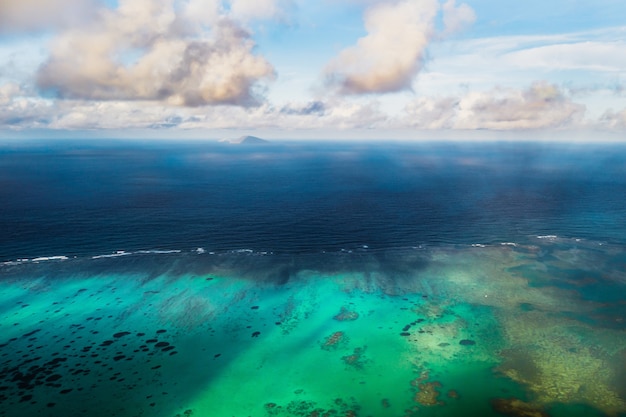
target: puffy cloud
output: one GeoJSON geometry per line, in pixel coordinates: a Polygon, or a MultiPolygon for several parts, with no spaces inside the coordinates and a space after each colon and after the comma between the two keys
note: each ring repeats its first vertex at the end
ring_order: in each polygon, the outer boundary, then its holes
{"type": "Polygon", "coordinates": [[[81,19],[88,15],[93,8],[93,1],[89,0],[0,0],[0,33],[5,32],[23,32],[35,30],[44,30],[77,22],[81,19]]]}
{"type": "Polygon", "coordinates": [[[385,112],[376,100],[369,100],[335,97],[305,102],[289,102],[276,106],[266,103],[253,107],[220,105],[201,107],[173,107],[154,101],[138,101],[46,100],[36,97],[14,84],[0,85],[0,127],[7,129],[45,128],[71,130],[100,129],[116,129],[121,130],[146,129],[159,130],[176,129],[176,135],[183,135],[187,132],[223,129],[266,129],[272,131],[314,132],[329,129],[341,130],[362,129],[376,131],[389,137],[397,131],[437,130],[443,131],[487,129],[512,131],[525,129],[599,127],[621,130],[626,129],[626,110],[619,112],[608,112],[598,121],[587,122],[582,120],[585,109],[582,105],[575,103],[556,86],[538,81],[525,90],[497,89],[480,92],[470,92],[460,96],[436,97],[419,97],[407,106],[404,116],[397,117],[385,112]]]}
{"type": "Polygon", "coordinates": [[[349,94],[380,93],[410,89],[413,78],[422,67],[426,49],[434,30],[434,20],[438,12],[439,4],[437,0],[406,0],[397,2],[376,4],[366,10],[364,18],[367,35],[359,39],[356,45],[343,50],[326,68],[326,73],[329,84],[338,86],[341,93],[349,94]]]}
{"type": "Polygon", "coordinates": [[[33,128],[46,127],[56,111],[48,101],[33,97],[21,86],[15,83],[5,83],[0,86],[0,128],[7,129],[16,130],[24,128],[33,128]]]}
{"type": "Polygon", "coordinates": [[[424,129],[437,129],[441,128],[510,130],[552,128],[574,126],[581,123],[585,112],[585,106],[572,102],[557,86],[543,82],[535,82],[526,90],[500,89],[483,92],[472,92],[460,97],[420,98],[406,107],[410,125],[424,129]]]}
{"type": "Polygon", "coordinates": [[[408,124],[417,128],[430,130],[435,129],[448,129],[453,127],[453,121],[458,105],[458,99],[451,97],[434,98],[426,97],[420,97],[407,105],[404,111],[409,115],[408,124]]]}
{"type": "Polygon", "coordinates": [[[338,89],[341,94],[389,93],[410,89],[414,78],[423,66],[429,44],[435,36],[435,21],[441,8],[443,11],[444,31],[441,35],[447,35],[458,31],[475,20],[475,14],[467,4],[456,5],[455,0],[449,0],[441,7],[439,0],[401,0],[375,3],[365,11],[364,22],[367,35],[359,39],[355,45],[342,50],[336,58],[329,63],[325,70],[327,84],[338,89]]]}
{"type": "Polygon", "coordinates": [[[442,5],[444,29],[444,35],[449,35],[461,31],[475,22],[476,18],[476,14],[471,7],[464,3],[457,6],[455,0],[448,0],[442,5]]]}
{"type": "Polygon", "coordinates": [[[194,106],[209,104],[226,104],[249,105],[258,103],[258,82],[273,79],[274,69],[266,59],[254,53],[255,45],[248,32],[225,12],[217,0],[121,0],[117,9],[102,9],[98,18],[89,25],[65,31],[52,42],[50,57],[38,70],[37,83],[41,89],[52,91],[64,98],[99,100],[155,100],[177,105],[194,106]]]}
{"type": "Polygon", "coordinates": [[[626,130],[626,108],[621,111],[616,112],[612,110],[607,111],[601,116],[600,121],[601,126],[612,129],[626,130]]]}
{"type": "Polygon", "coordinates": [[[21,88],[18,84],[14,83],[7,83],[0,86],[0,105],[7,105],[12,101],[13,97],[17,96],[21,94],[21,88]]]}
{"type": "Polygon", "coordinates": [[[536,82],[527,89],[522,91],[509,90],[495,91],[488,93],[475,93],[467,95],[459,104],[459,112],[455,127],[466,129],[476,129],[480,128],[493,129],[532,129],[561,127],[581,120],[585,110],[584,106],[573,102],[563,94],[559,88],[554,85],[543,82],[536,82]]]}
{"type": "Polygon", "coordinates": [[[290,7],[291,0],[231,0],[230,12],[233,17],[244,22],[260,19],[267,19],[284,15],[284,11],[290,7]]]}

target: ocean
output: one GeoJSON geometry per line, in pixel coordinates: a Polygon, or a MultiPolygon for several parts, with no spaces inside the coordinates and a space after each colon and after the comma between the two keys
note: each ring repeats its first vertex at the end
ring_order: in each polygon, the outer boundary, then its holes
{"type": "Polygon", "coordinates": [[[546,417],[626,416],[626,145],[519,142],[282,142],[240,145],[203,141],[11,140],[0,143],[0,416],[232,417],[301,416],[312,417],[515,416],[546,417]]]}

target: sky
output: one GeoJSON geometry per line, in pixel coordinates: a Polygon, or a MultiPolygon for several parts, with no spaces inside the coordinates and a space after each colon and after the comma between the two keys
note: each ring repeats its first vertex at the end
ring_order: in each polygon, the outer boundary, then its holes
{"type": "Polygon", "coordinates": [[[0,137],[106,137],[217,138],[251,134],[271,138],[525,138],[626,139],[626,6],[622,0],[525,0],[121,0],[0,0],[0,137]]]}

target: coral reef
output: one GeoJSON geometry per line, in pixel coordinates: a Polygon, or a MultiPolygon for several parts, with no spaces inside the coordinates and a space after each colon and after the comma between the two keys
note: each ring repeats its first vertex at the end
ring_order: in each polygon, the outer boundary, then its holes
{"type": "Polygon", "coordinates": [[[321,348],[325,350],[335,350],[341,345],[345,345],[348,341],[347,337],[343,331],[336,331],[330,335],[325,339],[321,345],[321,348]]]}
{"type": "Polygon", "coordinates": [[[491,407],[497,412],[512,417],[550,417],[547,413],[540,409],[530,404],[515,398],[499,398],[490,400],[491,407]]]}
{"type": "Polygon", "coordinates": [[[359,314],[357,312],[349,310],[346,306],[342,306],[339,313],[332,318],[338,321],[353,321],[359,318],[359,314]]]}
{"type": "Polygon", "coordinates": [[[427,406],[443,405],[446,403],[438,399],[441,394],[438,390],[442,385],[437,380],[432,382],[424,382],[417,385],[418,390],[414,397],[414,401],[422,405],[427,406]]]}
{"type": "MultiPolygon", "coordinates": [[[[507,315],[502,317],[509,344],[518,348],[500,351],[504,363],[496,369],[502,374],[526,386],[534,395],[534,404],[545,405],[556,402],[565,403],[583,403],[588,404],[610,415],[626,411],[626,403],[619,395],[612,382],[612,371],[607,365],[610,355],[598,345],[592,344],[592,340],[582,340],[581,335],[587,332],[586,327],[570,319],[548,316],[540,312],[531,312],[524,315],[537,316],[531,321],[523,320],[516,314],[507,315]]],[[[594,335],[599,336],[599,331],[595,330],[594,335]]]]}
{"type": "Polygon", "coordinates": [[[448,390],[447,394],[446,394],[448,398],[453,399],[458,399],[460,396],[457,390],[451,389],[452,390],[448,390]]]}
{"type": "Polygon", "coordinates": [[[333,401],[334,406],[328,409],[321,407],[314,401],[291,401],[284,407],[275,403],[266,403],[264,408],[268,416],[281,416],[304,417],[358,417],[357,411],[361,408],[354,403],[350,404],[339,397],[333,401]]]}
{"type": "Polygon", "coordinates": [[[363,368],[367,361],[364,357],[364,353],[367,347],[360,348],[362,347],[356,347],[351,355],[341,356],[344,363],[352,367],[359,369],[363,368]]]}
{"type": "Polygon", "coordinates": [[[411,385],[412,387],[418,389],[414,396],[414,401],[422,405],[427,406],[443,405],[446,403],[439,399],[441,393],[438,389],[443,385],[438,381],[426,382],[429,378],[429,371],[423,371],[419,377],[412,380],[411,385]]]}

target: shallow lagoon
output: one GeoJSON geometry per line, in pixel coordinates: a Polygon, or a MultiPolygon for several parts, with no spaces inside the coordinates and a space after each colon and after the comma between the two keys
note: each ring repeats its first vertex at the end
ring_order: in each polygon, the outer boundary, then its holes
{"type": "Polygon", "coordinates": [[[444,245],[382,250],[361,249],[312,254],[277,254],[249,251],[205,252],[201,251],[124,253],[106,257],[9,262],[0,265],[0,344],[0,416],[46,415],[133,416],[399,416],[626,416],[626,251],[622,246],[583,240],[545,236],[529,239],[528,244],[444,245]]]}

